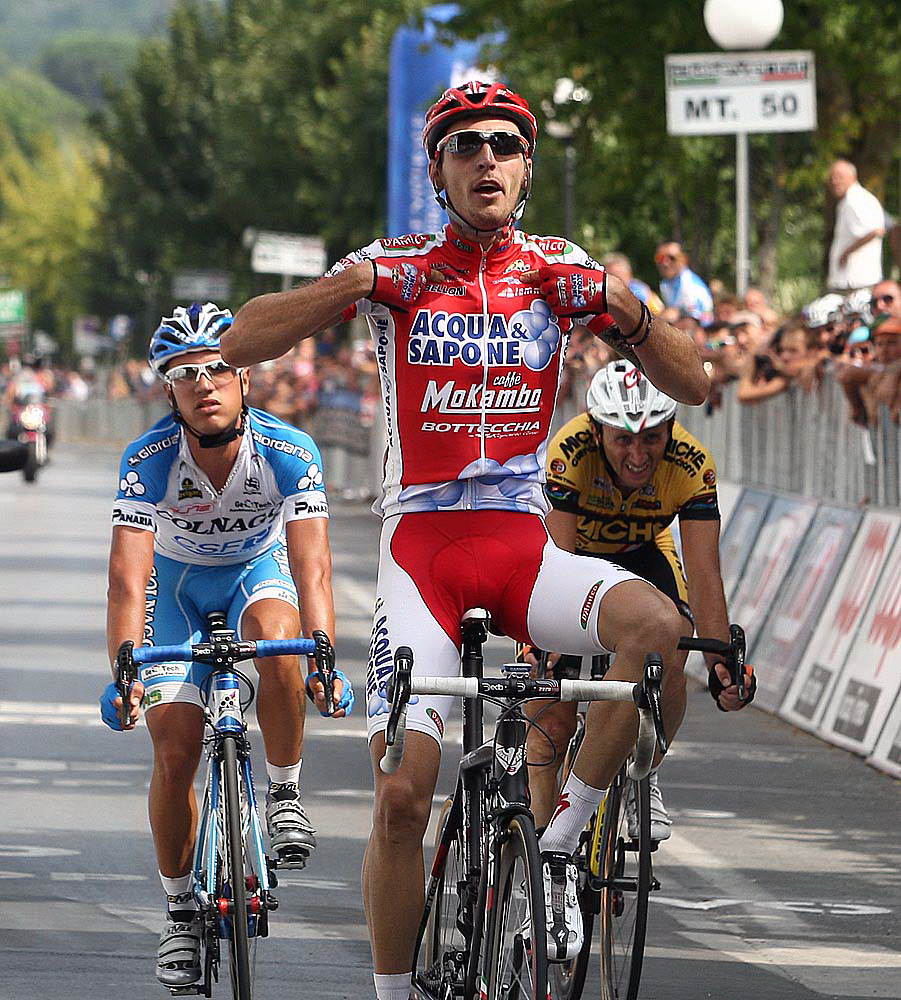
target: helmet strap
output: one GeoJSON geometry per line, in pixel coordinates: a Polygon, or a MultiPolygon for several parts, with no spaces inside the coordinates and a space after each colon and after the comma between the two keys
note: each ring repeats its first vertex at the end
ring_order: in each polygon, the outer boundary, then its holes
{"type": "Polygon", "coordinates": [[[445,189],[439,187],[433,182],[435,194],[435,200],[459,230],[464,237],[475,239],[492,235],[496,236],[503,232],[508,226],[514,225],[521,219],[531,192],[531,180],[532,174],[531,161],[525,156],[525,174],[518,201],[513,210],[504,222],[496,228],[486,229],[479,229],[471,225],[454,207],[448,198],[442,193],[445,189]]]}

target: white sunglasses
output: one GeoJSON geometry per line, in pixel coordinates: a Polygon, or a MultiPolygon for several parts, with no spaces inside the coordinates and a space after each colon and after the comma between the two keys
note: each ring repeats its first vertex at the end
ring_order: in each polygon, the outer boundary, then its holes
{"type": "Polygon", "coordinates": [[[191,363],[174,366],[165,373],[164,377],[166,382],[171,385],[178,383],[197,382],[203,376],[216,385],[223,385],[241,373],[242,369],[236,368],[221,359],[204,363],[191,363]]]}

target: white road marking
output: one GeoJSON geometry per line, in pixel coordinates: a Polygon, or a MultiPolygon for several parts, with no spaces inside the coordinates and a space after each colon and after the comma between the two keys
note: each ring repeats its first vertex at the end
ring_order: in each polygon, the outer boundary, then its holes
{"type": "Polygon", "coordinates": [[[15,858],[57,857],[68,856],[75,856],[80,854],[80,850],[58,848],[46,846],[28,845],[0,844],[0,857],[15,858]]]}
{"type": "Polygon", "coordinates": [[[799,913],[828,914],[839,916],[867,916],[893,913],[892,909],[875,905],[840,901],[836,902],[815,900],[805,901],[801,900],[783,901],[767,899],[761,900],[723,898],[700,900],[691,900],[674,897],[662,896],[655,894],[653,898],[654,905],[662,905],[678,909],[707,911],[724,909],[736,906],[782,910],[799,913]]]}

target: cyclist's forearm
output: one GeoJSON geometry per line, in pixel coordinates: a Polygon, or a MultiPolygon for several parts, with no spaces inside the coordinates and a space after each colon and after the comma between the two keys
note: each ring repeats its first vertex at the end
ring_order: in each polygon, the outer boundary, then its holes
{"type": "Polygon", "coordinates": [[[298,592],[302,630],[304,635],[309,637],[317,629],[325,632],[334,643],[335,635],[335,617],[331,578],[331,565],[329,559],[312,568],[305,568],[303,572],[293,575],[298,592]]]}
{"type": "MultiPolygon", "coordinates": [[[[700,636],[728,641],[730,637],[728,614],[721,578],[718,572],[709,572],[693,578],[689,575],[688,584],[689,604],[695,616],[697,633],[700,636]]],[[[723,658],[711,654],[705,654],[705,658],[709,666],[723,658]]]]}
{"type": "MultiPolygon", "coordinates": [[[[691,405],[700,405],[706,400],[709,389],[709,380],[703,368],[696,346],[688,334],[668,324],[658,315],[653,318],[649,334],[640,346],[634,347],[621,340],[601,336],[623,356],[637,361],[654,385],[678,401],[691,405]]],[[[624,283],[608,275],[607,300],[609,313],[623,334],[631,335],[639,324],[642,314],[641,304],[624,283]]]]}
{"type": "Polygon", "coordinates": [[[107,627],[107,639],[110,662],[113,663],[121,643],[130,639],[137,646],[143,644],[143,633],[145,618],[145,594],[143,588],[119,584],[111,581],[108,592],[107,627]]]}
{"type": "Polygon", "coordinates": [[[233,325],[224,335],[221,342],[222,357],[232,365],[243,367],[282,356],[298,343],[337,321],[344,310],[370,293],[372,286],[372,265],[366,261],[350,267],[338,274],[286,292],[266,294],[249,300],[237,313],[233,325]]]}

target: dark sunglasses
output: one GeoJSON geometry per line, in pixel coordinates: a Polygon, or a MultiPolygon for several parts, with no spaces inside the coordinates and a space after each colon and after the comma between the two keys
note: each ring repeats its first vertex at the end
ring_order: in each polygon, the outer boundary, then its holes
{"type": "Polygon", "coordinates": [[[475,155],[487,142],[495,156],[502,157],[528,153],[528,144],[523,136],[518,133],[503,131],[486,132],[477,130],[464,130],[450,134],[438,142],[436,149],[437,154],[446,151],[452,154],[465,157],[475,155]]]}
{"type": "Polygon", "coordinates": [[[880,302],[886,302],[890,303],[895,302],[896,296],[892,294],[873,295],[870,303],[871,307],[875,307],[880,302]]]}
{"type": "Polygon", "coordinates": [[[674,254],[658,253],[655,257],[655,261],[659,263],[666,261],[674,261],[678,259],[678,256],[674,254]]]}

